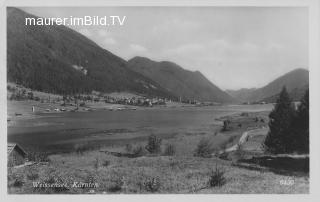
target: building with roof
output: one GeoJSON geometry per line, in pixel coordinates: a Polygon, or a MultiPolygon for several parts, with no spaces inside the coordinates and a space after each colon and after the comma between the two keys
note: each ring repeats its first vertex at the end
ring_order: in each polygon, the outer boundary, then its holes
{"type": "Polygon", "coordinates": [[[27,154],[23,148],[17,144],[15,143],[8,143],[7,146],[7,150],[8,166],[10,167],[24,164],[26,160],[27,154]]]}

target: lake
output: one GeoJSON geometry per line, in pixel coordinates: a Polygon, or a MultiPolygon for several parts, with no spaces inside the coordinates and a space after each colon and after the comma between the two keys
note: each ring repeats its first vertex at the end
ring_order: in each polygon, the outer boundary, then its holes
{"type": "Polygon", "coordinates": [[[133,141],[140,141],[146,139],[147,135],[154,134],[164,138],[170,138],[180,134],[195,134],[204,133],[202,134],[214,133],[214,130],[221,127],[222,123],[214,119],[224,116],[244,112],[270,111],[274,105],[268,104],[266,105],[237,105],[221,106],[199,107],[159,108],[139,108],[135,110],[110,111],[106,110],[100,110],[88,112],[41,113],[33,119],[17,120],[15,124],[8,127],[8,141],[19,143],[22,147],[50,151],[71,151],[74,144],[83,143],[88,143],[102,146],[111,145],[124,144],[133,141]]]}

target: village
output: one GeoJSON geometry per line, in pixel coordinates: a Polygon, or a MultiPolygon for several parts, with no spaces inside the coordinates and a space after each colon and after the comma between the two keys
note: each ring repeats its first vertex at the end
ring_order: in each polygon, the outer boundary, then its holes
{"type": "MultiPolygon", "coordinates": [[[[8,92],[7,99],[11,101],[32,101],[34,105],[30,106],[32,112],[66,112],[87,111],[91,111],[96,109],[121,110],[129,109],[134,110],[138,107],[166,107],[189,106],[209,106],[220,105],[220,103],[212,102],[201,102],[194,99],[177,98],[176,100],[165,98],[145,96],[129,93],[110,93],[110,94],[94,91],[90,94],[61,95],[35,91],[16,84],[8,83],[7,88],[8,92]]],[[[21,112],[15,112],[15,116],[22,116],[21,112]]]]}

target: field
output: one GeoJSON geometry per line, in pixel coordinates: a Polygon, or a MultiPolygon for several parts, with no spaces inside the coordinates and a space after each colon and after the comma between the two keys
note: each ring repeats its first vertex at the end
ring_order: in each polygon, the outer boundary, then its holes
{"type": "Polygon", "coordinates": [[[9,184],[8,193],[89,193],[91,189],[96,193],[194,193],[265,193],[287,193],[308,193],[309,185],[309,180],[308,176],[292,176],[280,175],[270,172],[243,169],[233,165],[230,161],[226,161],[216,158],[204,158],[188,156],[174,156],[142,157],[134,158],[116,157],[97,151],[86,152],[82,155],[75,154],[51,155],[49,164],[39,164],[14,170],[9,176],[9,184]],[[220,187],[210,187],[208,184],[210,180],[212,170],[217,166],[224,171],[225,183],[220,187]],[[33,187],[33,182],[53,182],[66,183],[68,187],[65,189],[57,189],[47,188],[39,189],[33,187]],[[97,183],[98,187],[81,188],[73,187],[74,182],[91,183],[97,183]],[[291,181],[292,179],[294,183],[289,185],[281,184],[282,181],[291,181]],[[21,181],[21,185],[17,183],[17,179],[21,181]]]}

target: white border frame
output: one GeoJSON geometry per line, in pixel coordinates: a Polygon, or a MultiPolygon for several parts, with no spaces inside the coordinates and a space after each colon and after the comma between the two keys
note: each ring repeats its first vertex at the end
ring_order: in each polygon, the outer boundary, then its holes
{"type": "Polygon", "coordinates": [[[1,90],[0,98],[1,114],[0,118],[1,122],[1,127],[0,145],[7,145],[7,112],[6,75],[7,71],[6,64],[6,6],[27,7],[90,7],[113,6],[227,6],[225,7],[234,6],[273,7],[292,7],[301,6],[309,8],[309,67],[310,75],[309,80],[310,84],[310,141],[311,145],[310,150],[310,194],[306,194],[302,195],[298,194],[289,195],[285,194],[281,195],[265,194],[253,195],[240,194],[234,195],[220,194],[202,195],[204,194],[175,195],[171,194],[151,195],[7,195],[7,183],[6,146],[2,146],[0,154],[2,162],[0,169],[0,184],[1,201],[31,201],[40,201],[44,200],[49,201],[65,200],[80,201],[95,200],[122,201],[141,202],[141,200],[147,200],[158,201],[162,200],[171,201],[181,200],[186,201],[202,200],[207,201],[217,200],[218,201],[235,201],[239,202],[243,201],[247,202],[254,201],[269,201],[275,199],[292,201],[318,201],[320,198],[320,147],[316,144],[320,144],[320,105],[320,65],[319,61],[320,45],[320,16],[319,12],[320,8],[320,4],[319,0],[212,0],[197,0],[199,1],[185,0],[164,1],[158,0],[86,0],[53,0],[49,1],[31,0],[0,0],[0,15],[1,19],[0,24],[0,82],[1,90]]]}

